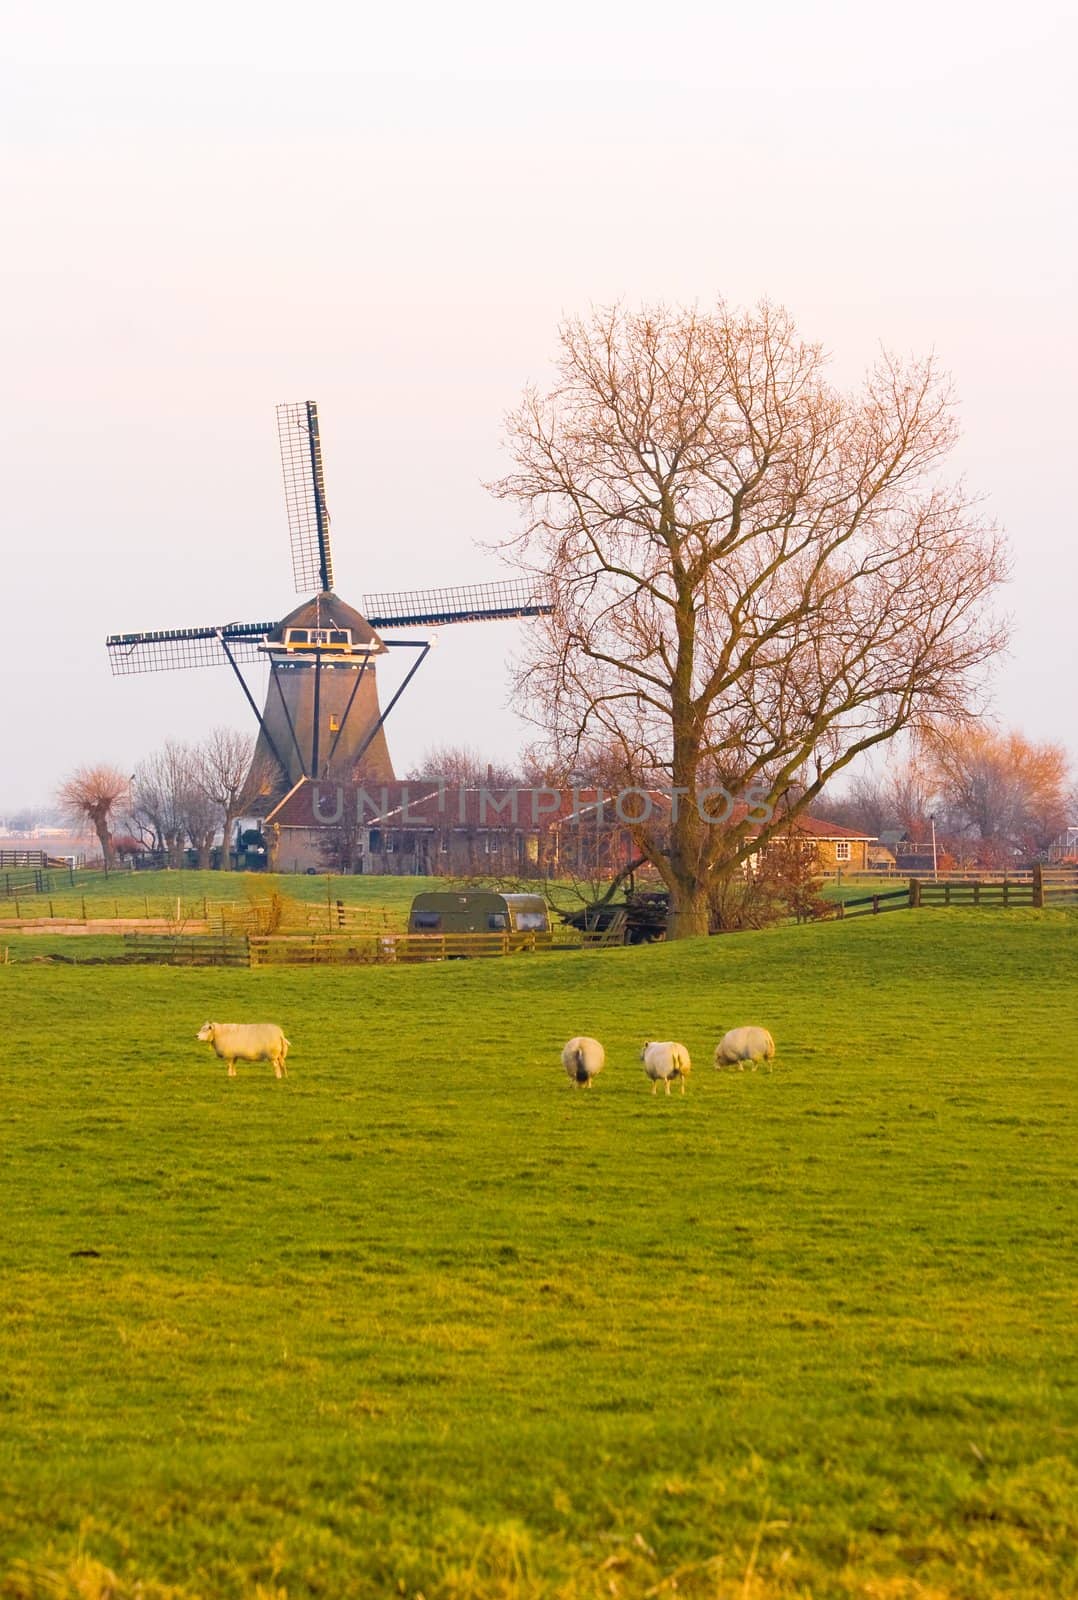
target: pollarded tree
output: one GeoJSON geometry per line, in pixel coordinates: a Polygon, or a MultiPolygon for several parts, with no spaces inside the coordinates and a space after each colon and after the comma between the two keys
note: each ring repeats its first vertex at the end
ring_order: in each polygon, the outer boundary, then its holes
{"type": "Polygon", "coordinates": [[[115,818],[120,804],[129,798],[130,779],[117,769],[107,765],[79,768],[66,779],[57,793],[58,804],[64,817],[74,824],[84,826],[88,823],[93,827],[101,846],[105,869],[109,870],[114,862],[110,824],[115,818]]]}
{"type": "Polygon", "coordinates": [[[554,610],[534,629],[518,690],[547,731],[558,764],[571,766],[582,743],[619,750],[624,768],[641,785],[665,784],[677,798],[670,825],[650,830],[647,851],[671,892],[673,937],[706,933],[709,885],[759,848],[760,809],[727,818],[714,786],[780,799],[762,842],[810,806],[830,776],[904,728],[964,714],[982,667],[1004,642],[1004,628],[986,610],[1006,566],[1000,541],[964,488],[937,477],[956,435],[950,390],[931,360],[905,365],[884,354],[854,397],[828,385],[821,347],[801,341],[788,314],[766,305],[738,314],[721,304],[711,315],[659,307],[634,313],[615,307],[562,325],[558,382],[545,396],[531,389],[507,423],[516,470],[491,488],[523,510],[524,529],[507,544],[523,568],[544,576],[554,610]]]}

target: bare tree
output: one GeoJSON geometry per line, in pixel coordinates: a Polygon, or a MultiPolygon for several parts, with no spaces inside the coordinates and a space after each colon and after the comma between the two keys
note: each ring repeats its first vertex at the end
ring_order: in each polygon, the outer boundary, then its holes
{"type": "Polygon", "coordinates": [[[918,753],[914,752],[905,760],[895,764],[888,776],[886,787],[896,825],[906,839],[912,842],[923,842],[928,838],[932,818],[939,810],[939,799],[934,783],[918,753]]]}
{"type": "Polygon", "coordinates": [[[832,793],[829,788],[819,799],[823,802],[818,808],[818,814],[841,825],[856,829],[871,837],[878,838],[887,830],[896,826],[895,812],[889,783],[875,775],[862,774],[853,780],[848,789],[832,793]]]}
{"type": "Polygon", "coordinates": [[[958,725],[935,728],[921,738],[920,753],[927,779],[939,795],[948,831],[980,841],[983,855],[1005,859],[1017,853],[1034,854],[1044,853],[1067,824],[1067,753],[1060,744],[1031,742],[1017,730],[999,731],[983,725],[958,725]]]}
{"type": "Polygon", "coordinates": [[[100,843],[106,872],[114,864],[110,823],[114,820],[121,801],[127,800],[130,779],[113,766],[80,767],[63,782],[56,796],[62,814],[72,823],[81,826],[88,823],[92,825],[100,843]]]}
{"type": "Polygon", "coordinates": [[[152,837],[155,849],[166,854],[169,864],[176,867],[182,866],[184,845],[188,832],[190,801],[193,782],[191,753],[189,747],[179,742],[168,740],[162,748],[138,764],[133,776],[130,820],[143,838],[152,837]]]}
{"type": "Polygon", "coordinates": [[[221,870],[231,870],[231,841],[234,824],[254,802],[263,787],[269,783],[272,775],[254,767],[255,743],[254,736],[218,726],[196,750],[195,782],[202,793],[216,809],[216,815],[223,827],[221,870]]]}
{"type": "Polygon", "coordinates": [[[651,831],[647,853],[671,891],[671,936],[706,933],[709,888],[812,803],[829,777],[906,726],[964,714],[983,666],[1003,642],[1006,630],[985,611],[1006,566],[1000,541],[962,487],[949,487],[936,476],[956,434],[949,389],[931,360],[905,366],[883,354],[855,399],[827,385],[821,347],[801,342],[787,313],[767,305],[739,314],[720,305],[712,315],[660,307],[635,314],[614,307],[562,325],[558,383],[545,397],[531,389],[508,421],[508,443],[518,468],[491,489],[521,508],[526,522],[510,547],[522,568],[544,575],[554,611],[534,631],[517,688],[563,762],[571,765],[581,744],[591,739],[618,749],[637,784],[666,783],[678,798],[668,829],[651,831]],[[791,797],[754,840],[759,811],[717,827],[707,787],[718,779],[731,789],[791,797]]]}
{"type": "Polygon", "coordinates": [[[188,749],[189,761],[184,787],[179,797],[180,811],[187,840],[195,852],[197,868],[208,869],[212,862],[212,850],[220,820],[219,807],[201,786],[199,779],[200,767],[197,749],[188,749]]]}
{"type": "Polygon", "coordinates": [[[519,774],[503,764],[486,760],[477,748],[463,745],[457,746],[429,746],[418,765],[409,772],[408,780],[439,779],[454,787],[467,787],[486,786],[496,788],[512,787],[520,781],[519,774]]]}

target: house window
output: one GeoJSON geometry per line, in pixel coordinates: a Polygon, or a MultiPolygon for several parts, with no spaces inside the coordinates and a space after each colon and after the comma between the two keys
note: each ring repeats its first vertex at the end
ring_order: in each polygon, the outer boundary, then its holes
{"type": "Polygon", "coordinates": [[[849,841],[836,841],[834,846],[835,852],[835,858],[837,862],[847,862],[850,860],[851,848],[849,841]]]}

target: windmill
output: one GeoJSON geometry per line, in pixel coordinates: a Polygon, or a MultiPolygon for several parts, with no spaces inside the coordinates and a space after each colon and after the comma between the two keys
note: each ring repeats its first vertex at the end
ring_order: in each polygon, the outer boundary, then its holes
{"type": "Polygon", "coordinates": [[[549,611],[528,580],[366,596],[360,613],[333,592],[332,557],[316,403],[308,401],[276,407],[295,588],[308,598],[279,621],[251,622],[113,635],[106,642],[113,674],[123,675],[228,664],[235,675],[258,722],[259,734],[252,772],[275,771],[274,790],[288,789],[301,779],[391,781],[394,775],[383,725],[430,650],[430,639],[380,637],[384,631],[537,616],[549,611]],[[379,710],[374,661],[392,649],[414,650],[416,658],[383,713],[379,710]],[[269,673],[265,704],[260,710],[240,666],[257,661],[268,663],[269,673]]]}

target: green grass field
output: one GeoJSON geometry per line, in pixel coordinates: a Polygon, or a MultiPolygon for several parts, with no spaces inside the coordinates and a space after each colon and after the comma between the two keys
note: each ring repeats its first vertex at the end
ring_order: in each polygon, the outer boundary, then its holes
{"type": "Polygon", "coordinates": [[[26,893],[0,899],[0,936],[6,920],[21,917],[70,917],[96,919],[175,915],[178,901],[181,917],[198,918],[206,904],[266,899],[274,893],[317,906],[340,899],[348,905],[388,911],[404,925],[412,899],[417,892],[450,884],[450,880],[393,876],[338,876],[294,874],[230,873],[193,871],[95,872],[52,872],[53,890],[44,894],[26,893]]]}
{"type": "MultiPolygon", "coordinates": [[[[0,898],[0,936],[4,931],[4,922],[15,918],[56,916],[100,918],[174,915],[179,900],[181,916],[201,917],[204,905],[266,898],[274,893],[315,906],[340,899],[347,905],[388,912],[403,928],[415,893],[455,885],[460,881],[433,877],[230,873],[204,871],[78,872],[71,875],[56,869],[50,874],[54,888],[47,894],[24,893],[0,898]]],[[[823,899],[837,900],[905,886],[901,879],[847,879],[823,884],[823,899]]],[[[567,906],[577,904],[570,887],[563,886],[561,896],[567,906]]]]}
{"type": "Polygon", "coordinates": [[[0,1175],[0,1595],[13,1600],[292,1600],[399,1595],[428,1600],[701,1596],[724,1600],[963,1600],[1077,1595],[1073,1266],[1078,917],[1074,913],[929,911],[668,946],[415,967],[239,972],[16,965],[0,968],[2,1152],[0,1175]],[[293,1043],[288,1080],[249,1064],[234,1081],[194,1035],[205,1017],[280,1020],[293,1043]],[[774,1073],[714,1073],[708,1061],[718,1031],[747,1020],[767,1023],[780,1045],[774,1073]],[[687,1095],[652,1098],[635,1053],[644,1037],[682,1037],[697,1059],[687,1095]],[[592,1092],[569,1087],[557,1055],[576,1030],[603,1038],[610,1063],[592,1092]]]}

